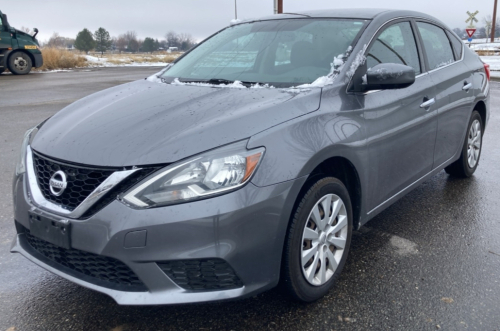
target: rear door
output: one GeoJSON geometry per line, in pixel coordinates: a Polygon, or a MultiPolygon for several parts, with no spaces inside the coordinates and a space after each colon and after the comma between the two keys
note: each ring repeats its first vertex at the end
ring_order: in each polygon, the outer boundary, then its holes
{"type": "Polygon", "coordinates": [[[431,171],[433,163],[433,156],[437,126],[436,111],[433,105],[425,106],[427,102],[433,98],[434,89],[429,75],[423,74],[424,70],[422,56],[417,47],[416,38],[417,34],[409,20],[402,20],[385,27],[381,31],[370,44],[367,54],[367,65],[368,69],[380,63],[395,63],[407,65],[413,67],[417,76],[414,84],[409,87],[401,89],[367,92],[364,98],[365,110],[364,115],[366,122],[368,147],[369,151],[369,210],[374,210],[388,200],[420,178],[431,171]]]}
{"type": "Polygon", "coordinates": [[[434,163],[433,168],[437,168],[452,158],[462,147],[464,136],[474,102],[474,91],[472,74],[463,61],[463,44],[452,43],[451,35],[441,27],[432,23],[423,21],[416,22],[426,57],[429,75],[436,88],[435,105],[438,112],[438,126],[434,156],[434,163]]]}

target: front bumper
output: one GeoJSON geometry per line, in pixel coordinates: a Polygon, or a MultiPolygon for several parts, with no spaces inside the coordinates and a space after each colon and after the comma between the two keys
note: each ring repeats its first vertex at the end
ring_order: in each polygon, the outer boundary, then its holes
{"type": "MultiPolygon", "coordinates": [[[[40,258],[33,250],[22,231],[18,231],[10,252],[19,252],[33,262],[52,272],[78,284],[111,296],[117,303],[125,305],[146,305],[187,303],[225,300],[250,296],[278,285],[283,244],[290,215],[296,198],[306,178],[294,180],[266,187],[258,187],[250,183],[238,191],[210,199],[160,208],[144,210],[134,210],[116,200],[87,220],[71,220],[71,246],[75,249],[119,260],[132,270],[146,287],[146,291],[124,291],[98,285],[66,272],[64,268],[40,258]],[[242,287],[224,290],[189,290],[180,286],[161,269],[158,263],[182,260],[211,259],[221,259],[229,264],[241,281],[242,287]],[[146,232],[144,245],[130,244],[127,234],[135,231],[146,232]]],[[[27,229],[31,228],[28,212],[47,217],[60,218],[32,204],[28,197],[24,175],[14,180],[14,194],[15,216],[17,223],[27,229]]]]}
{"type": "Polygon", "coordinates": [[[39,54],[34,54],[32,53],[34,60],[33,67],[38,68],[42,66],[43,64],[43,57],[41,53],[39,54]]]}

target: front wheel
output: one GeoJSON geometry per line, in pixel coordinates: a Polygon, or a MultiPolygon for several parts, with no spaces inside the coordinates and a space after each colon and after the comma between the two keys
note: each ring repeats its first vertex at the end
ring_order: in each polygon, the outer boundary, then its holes
{"type": "Polygon", "coordinates": [[[463,145],[461,155],[459,159],[444,169],[446,172],[451,175],[464,178],[471,177],[476,170],[479,162],[482,146],[483,124],[482,119],[478,111],[473,111],[467,130],[467,134],[463,145]]]}
{"type": "Polygon", "coordinates": [[[32,61],[30,57],[26,53],[17,51],[12,54],[9,58],[8,65],[9,70],[15,75],[23,75],[27,74],[31,71],[32,67],[32,61]]]}
{"type": "Polygon", "coordinates": [[[283,265],[283,279],[291,295],[300,301],[311,302],[319,299],[327,294],[340,274],[347,258],[352,234],[353,222],[351,202],[348,191],[341,181],[331,176],[315,181],[306,192],[299,197],[298,204],[292,218],[285,243],[283,265]]]}

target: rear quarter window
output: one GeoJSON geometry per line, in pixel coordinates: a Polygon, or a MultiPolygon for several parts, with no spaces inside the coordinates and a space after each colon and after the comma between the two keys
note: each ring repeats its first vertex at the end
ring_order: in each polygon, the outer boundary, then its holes
{"type": "Polygon", "coordinates": [[[456,59],[457,60],[461,59],[463,50],[464,43],[454,35],[448,31],[447,32],[448,36],[450,40],[454,50],[455,51],[456,59]]]}

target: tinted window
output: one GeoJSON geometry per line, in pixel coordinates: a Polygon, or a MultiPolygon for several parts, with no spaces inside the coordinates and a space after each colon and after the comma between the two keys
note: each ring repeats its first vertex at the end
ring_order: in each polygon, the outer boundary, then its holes
{"type": "Polygon", "coordinates": [[[463,47],[464,43],[459,39],[449,32],[447,32],[448,36],[455,51],[456,56],[455,60],[457,60],[461,59],[462,55],[463,47]]]}
{"type": "Polygon", "coordinates": [[[369,68],[381,63],[394,63],[406,65],[413,67],[417,75],[421,72],[418,53],[414,37],[411,26],[409,22],[403,22],[392,25],[384,30],[378,37],[372,45],[367,55],[367,64],[369,68]]]}
{"type": "Polygon", "coordinates": [[[418,22],[417,25],[423,41],[426,54],[428,59],[430,70],[431,70],[450,64],[454,61],[454,55],[448,38],[444,30],[434,25],[422,22],[418,22]]]}
{"type": "Polygon", "coordinates": [[[212,79],[235,80],[250,82],[267,83],[277,87],[284,87],[313,82],[319,77],[329,74],[335,57],[344,55],[360,33],[367,22],[362,20],[346,19],[284,19],[282,20],[264,21],[240,24],[225,29],[204,42],[189,53],[164,73],[163,77],[166,82],[171,82],[176,78],[185,82],[193,81],[202,82],[212,79]]]}

